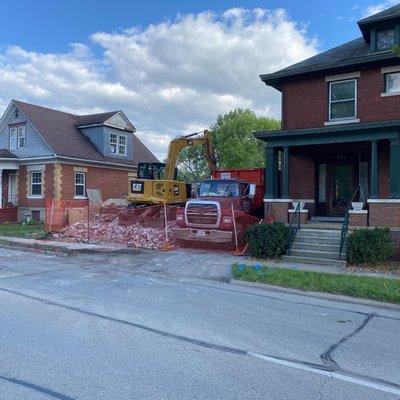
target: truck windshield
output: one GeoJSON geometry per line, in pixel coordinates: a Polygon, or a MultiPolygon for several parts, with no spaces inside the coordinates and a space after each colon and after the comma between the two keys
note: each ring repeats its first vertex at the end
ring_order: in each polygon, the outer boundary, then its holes
{"type": "Polygon", "coordinates": [[[201,197],[239,197],[239,187],[238,182],[234,181],[224,180],[211,180],[209,181],[205,181],[201,182],[200,186],[199,195],[201,197]]]}

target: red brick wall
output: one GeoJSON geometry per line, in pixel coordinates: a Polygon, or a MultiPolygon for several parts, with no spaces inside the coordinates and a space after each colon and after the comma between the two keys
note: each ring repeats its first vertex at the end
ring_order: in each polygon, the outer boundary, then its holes
{"type": "MultiPolygon", "coordinates": [[[[86,179],[86,189],[100,189],[101,191],[103,200],[106,200],[110,198],[121,198],[122,193],[127,193],[129,185],[128,174],[127,170],[121,170],[93,167],[82,167],[87,168],[86,179]]],[[[71,200],[74,196],[74,167],[79,167],[79,165],[62,164],[62,200],[71,200]]]]}
{"type": "MultiPolygon", "coordinates": [[[[45,207],[45,199],[37,198],[39,199],[30,199],[26,196],[29,196],[29,191],[27,194],[27,176],[28,178],[27,166],[20,166],[18,173],[18,202],[19,206],[24,207],[45,207]]],[[[44,190],[45,188],[44,196],[48,198],[53,198],[54,182],[54,164],[46,164],[44,172],[44,190]]]]}
{"type": "Polygon", "coordinates": [[[279,222],[286,223],[288,222],[288,210],[291,203],[281,202],[274,203],[272,202],[267,202],[266,201],[264,211],[265,209],[265,217],[274,217],[275,220],[279,222]]]}
{"type": "Polygon", "coordinates": [[[368,224],[368,214],[366,213],[361,214],[355,213],[350,213],[349,216],[349,224],[350,226],[359,227],[367,226],[368,224]]]}
{"type": "MultiPolygon", "coordinates": [[[[285,130],[318,127],[322,127],[328,119],[328,83],[325,82],[325,76],[321,76],[283,84],[283,98],[284,104],[282,112],[283,128],[285,130]]],[[[358,78],[357,92],[357,116],[361,122],[368,122],[400,119],[400,96],[381,97],[384,87],[384,76],[378,67],[373,69],[362,70],[360,78],[358,78]]]]}
{"type": "Polygon", "coordinates": [[[368,207],[369,213],[369,225],[372,226],[399,227],[400,227],[400,203],[369,203],[368,207]]]}
{"type": "Polygon", "coordinates": [[[304,157],[296,155],[290,155],[289,164],[289,198],[294,199],[314,199],[314,178],[315,172],[314,167],[314,163],[311,159],[304,157]]]}

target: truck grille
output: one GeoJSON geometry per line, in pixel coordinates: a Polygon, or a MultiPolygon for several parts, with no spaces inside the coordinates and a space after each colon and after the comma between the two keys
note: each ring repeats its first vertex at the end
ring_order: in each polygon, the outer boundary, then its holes
{"type": "Polygon", "coordinates": [[[186,220],[187,224],[191,226],[202,227],[218,227],[219,223],[219,210],[218,203],[212,203],[188,202],[186,206],[186,220]]]}

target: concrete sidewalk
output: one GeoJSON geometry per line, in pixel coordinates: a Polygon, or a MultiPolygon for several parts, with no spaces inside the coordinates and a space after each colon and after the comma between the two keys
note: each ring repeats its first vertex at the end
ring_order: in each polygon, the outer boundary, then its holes
{"type": "Polygon", "coordinates": [[[135,248],[129,248],[112,244],[102,243],[98,244],[92,243],[77,243],[63,242],[51,240],[42,240],[14,237],[0,236],[0,246],[11,248],[23,249],[26,248],[58,253],[73,254],[111,254],[140,255],[142,260],[150,264],[154,264],[155,260],[166,270],[171,269],[175,271],[177,266],[184,272],[185,266],[190,267],[191,273],[195,270],[201,271],[200,277],[207,279],[217,279],[229,280],[229,267],[236,263],[249,266],[266,265],[272,268],[282,268],[302,271],[321,272],[335,274],[366,276],[395,279],[400,279],[400,276],[392,273],[377,273],[366,271],[354,271],[344,267],[309,264],[298,264],[276,261],[272,261],[268,262],[260,260],[255,260],[245,256],[241,257],[235,256],[227,252],[223,252],[188,249],[175,249],[170,251],[154,250],[135,248]]]}
{"type": "Polygon", "coordinates": [[[32,248],[40,250],[47,251],[70,253],[139,253],[138,249],[129,248],[116,245],[107,244],[81,243],[77,243],[63,242],[51,240],[41,240],[28,238],[24,238],[5,236],[0,236],[0,246],[23,248],[32,248]]]}

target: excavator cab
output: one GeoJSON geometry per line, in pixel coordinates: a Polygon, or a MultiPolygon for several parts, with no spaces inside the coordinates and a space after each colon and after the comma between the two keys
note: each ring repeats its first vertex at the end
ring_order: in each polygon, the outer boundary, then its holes
{"type": "Polygon", "coordinates": [[[179,136],[172,140],[169,146],[166,163],[140,163],[138,166],[138,178],[130,180],[129,194],[125,199],[134,206],[139,207],[146,205],[175,204],[175,205],[184,204],[191,195],[191,186],[181,181],[177,181],[177,161],[179,153],[185,148],[198,145],[203,147],[203,152],[206,159],[211,170],[215,169],[215,160],[211,142],[211,134],[207,131],[205,131],[183,136],[179,136]]]}
{"type": "MultiPolygon", "coordinates": [[[[137,172],[138,179],[153,180],[160,180],[165,179],[165,163],[139,163],[138,166],[138,174],[137,172]]],[[[177,173],[178,171],[176,167],[175,169],[174,176],[174,180],[178,179],[177,178],[177,173]]]]}

